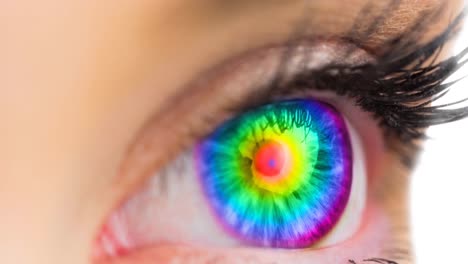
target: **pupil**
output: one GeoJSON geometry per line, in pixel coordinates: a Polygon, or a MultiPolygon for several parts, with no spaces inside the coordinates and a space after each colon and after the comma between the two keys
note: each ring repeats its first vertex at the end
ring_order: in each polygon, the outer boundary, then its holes
{"type": "Polygon", "coordinates": [[[285,161],[285,152],[284,148],[282,144],[274,141],[269,141],[260,146],[256,153],[254,157],[254,162],[255,170],[263,176],[270,177],[278,176],[281,172],[283,168],[285,161]]]}
{"type": "Polygon", "coordinates": [[[274,168],[276,164],[275,160],[272,158],[271,158],[268,163],[268,165],[272,168],[274,168]]]}

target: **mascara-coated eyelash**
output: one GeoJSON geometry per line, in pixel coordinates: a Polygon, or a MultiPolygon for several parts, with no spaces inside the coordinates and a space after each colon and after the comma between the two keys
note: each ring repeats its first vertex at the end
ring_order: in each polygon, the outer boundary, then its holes
{"type": "MultiPolygon", "coordinates": [[[[375,60],[356,65],[341,64],[334,62],[318,69],[302,69],[292,76],[287,76],[286,69],[290,58],[287,54],[293,53],[296,47],[292,41],[290,47],[286,52],[283,61],[278,68],[277,75],[268,85],[267,97],[263,94],[253,95],[247,104],[241,107],[249,109],[263,103],[280,99],[289,94],[311,90],[328,90],[333,91],[340,95],[352,98],[364,111],[371,112],[384,130],[387,137],[395,136],[400,140],[408,144],[404,146],[390,146],[401,155],[403,163],[409,167],[413,165],[412,157],[417,148],[413,140],[425,138],[425,128],[433,125],[442,124],[459,120],[468,116],[468,107],[463,107],[451,109],[445,107],[457,105],[465,100],[443,105],[430,106],[432,103],[446,94],[451,86],[457,82],[443,83],[446,79],[468,62],[464,57],[468,52],[468,47],[459,54],[441,62],[435,63],[445,43],[454,36],[466,13],[462,12],[442,33],[426,44],[419,44],[420,34],[429,24],[434,15],[421,16],[408,30],[383,44],[376,53],[375,60]]],[[[349,55],[353,54],[354,49],[349,49],[349,55]]]]}

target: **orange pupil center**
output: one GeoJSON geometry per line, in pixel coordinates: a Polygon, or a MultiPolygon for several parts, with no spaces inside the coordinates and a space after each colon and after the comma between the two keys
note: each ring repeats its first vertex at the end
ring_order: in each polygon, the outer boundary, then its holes
{"type": "Polygon", "coordinates": [[[256,171],[260,173],[261,175],[270,177],[277,176],[281,173],[285,165],[286,158],[286,154],[283,145],[274,141],[270,141],[272,142],[267,142],[260,146],[260,147],[257,151],[254,156],[254,164],[256,171]]]}

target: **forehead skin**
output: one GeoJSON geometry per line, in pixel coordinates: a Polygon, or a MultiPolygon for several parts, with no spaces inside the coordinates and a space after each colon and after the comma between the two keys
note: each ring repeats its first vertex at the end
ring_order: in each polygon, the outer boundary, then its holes
{"type": "MultiPolygon", "coordinates": [[[[173,94],[180,92],[181,87],[206,69],[227,58],[246,50],[286,40],[306,15],[308,32],[323,35],[339,35],[348,30],[367,0],[342,1],[338,0],[312,1],[305,10],[304,1],[217,1],[213,0],[185,1],[120,0],[116,1],[18,1],[2,1],[0,7],[1,17],[7,19],[5,31],[1,36],[8,41],[1,44],[1,69],[8,74],[1,81],[3,95],[0,99],[3,114],[2,133],[0,155],[3,169],[0,175],[0,234],[1,256],[7,259],[6,263],[86,263],[93,234],[109,207],[113,206],[123,190],[111,187],[117,173],[117,169],[127,146],[140,128],[173,94]]],[[[435,7],[440,1],[418,0],[403,0],[399,9],[368,44],[375,47],[386,37],[399,31],[421,12],[435,7]]],[[[447,1],[449,6],[439,22],[435,22],[427,36],[432,36],[443,29],[449,19],[460,10],[462,1],[447,1]]]]}

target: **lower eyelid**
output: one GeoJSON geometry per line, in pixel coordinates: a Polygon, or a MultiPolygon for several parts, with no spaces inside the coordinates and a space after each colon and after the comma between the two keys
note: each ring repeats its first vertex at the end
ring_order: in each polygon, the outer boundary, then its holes
{"type": "Polygon", "coordinates": [[[230,249],[195,247],[180,245],[162,244],[137,250],[133,253],[117,259],[103,259],[96,262],[96,264],[152,264],[156,261],[159,263],[170,263],[177,262],[184,263],[188,262],[193,263],[294,263],[301,264],[318,263],[325,264],[348,263],[349,258],[358,262],[373,257],[385,257],[385,249],[382,245],[387,245],[391,237],[389,221],[385,213],[371,202],[369,202],[363,219],[365,219],[359,232],[350,240],[343,243],[339,246],[313,250],[308,249],[302,250],[290,250],[248,249],[235,248],[230,249]]]}

